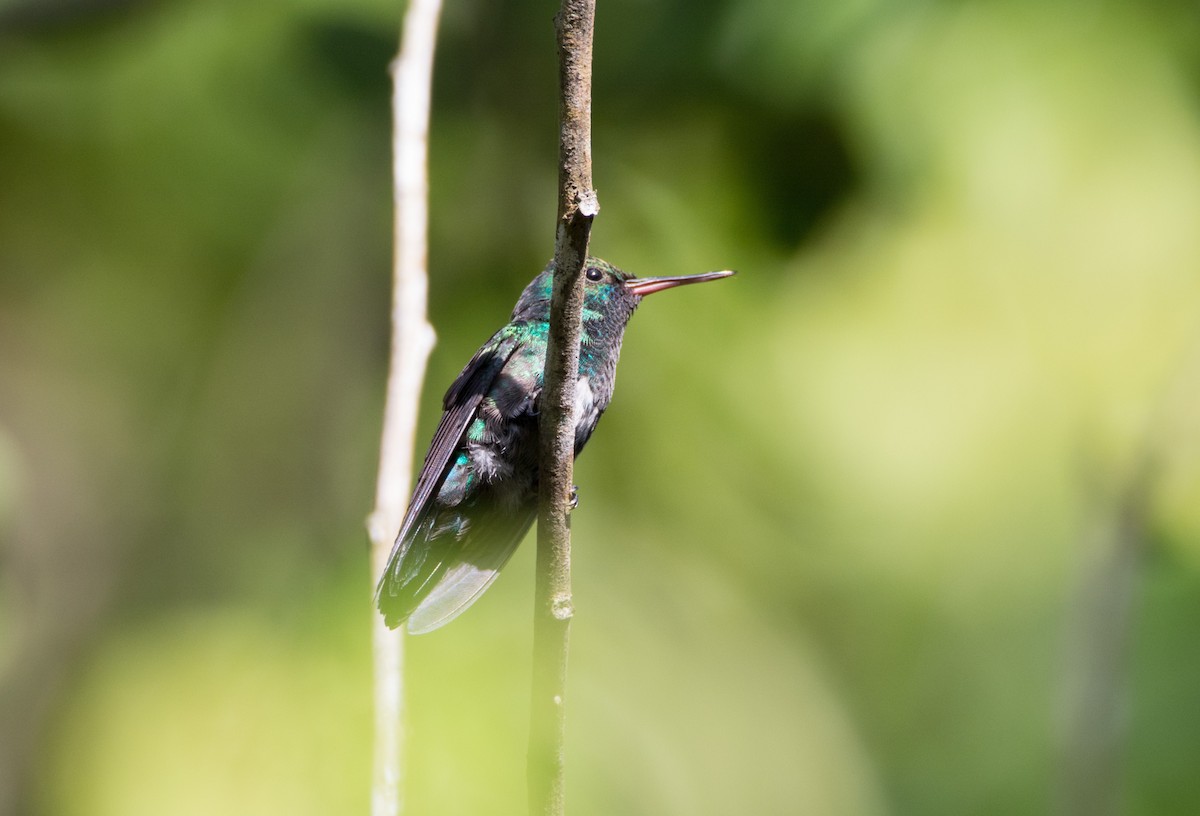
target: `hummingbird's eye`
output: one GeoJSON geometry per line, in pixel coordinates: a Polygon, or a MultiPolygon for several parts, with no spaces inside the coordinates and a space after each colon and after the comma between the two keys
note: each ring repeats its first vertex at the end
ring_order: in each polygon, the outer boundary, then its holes
{"type": "Polygon", "coordinates": [[[591,267],[587,269],[586,274],[587,279],[594,282],[601,280],[602,276],[601,270],[595,267],[591,267]]]}

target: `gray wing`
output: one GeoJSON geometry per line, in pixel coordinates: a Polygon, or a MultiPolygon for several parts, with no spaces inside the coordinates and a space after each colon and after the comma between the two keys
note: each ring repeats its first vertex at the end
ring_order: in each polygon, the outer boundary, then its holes
{"type": "Polygon", "coordinates": [[[493,582],[531,526],[536,516],[536,505],[532,505],[525,513],[488,512],[474,519],[470,533],[465,537],[451,564],[443,563],[443,568],[435,584],[419,602],[408,618],[409,633],[421,634],[434,630],[449,622],[466,610],[493,582]]]}
{"type": "Polygon", "coordinates": [[[444,412],[427,453],[399,533],[375,592],[375,600],[388,625],[394,627],[411,614],[425,596],[437,585],[448,568],[445,551],[436,554],[427,545],[419,552],[414,551],[414,543],[429,544],[437,510],[436,497],[446,478],[467,428],[478,413],[479,406],[497,376],[519,345],[517,338],[511,331],[501,330],[475,354],[449,388],[443,400],[444,412]]]}

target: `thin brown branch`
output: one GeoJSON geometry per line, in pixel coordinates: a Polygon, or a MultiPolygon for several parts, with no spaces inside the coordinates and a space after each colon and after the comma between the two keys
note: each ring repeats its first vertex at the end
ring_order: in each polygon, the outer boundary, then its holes
{"type": "Polygon", "coordinates": [[[1089,563],[1084,571],[1068,638],[1067,663],[1064,679],[1065,739],[1060,768],[1060,812],[1066,816],[1115,816],[1120,810],[1121,760],[1125,733],[1124,696],[1127,690],[1129,657],[1134,623],[1136,581],[1146,546],[1148,506],[1154,467],[1147,450],[1117,497],[1099,509],[1088,537],[1089,563]]]}
{"type": "Polygon", "coordinates": [[[1183,427],[1191,429],[1195,412],[1188,395],[1200,379],[1200,327],[1181,350],[1179,364],[1170,373],[1148,417],[1131,468],[1115,489],[1090,483],[1093,509],[1079,589],[1070,611],[1063,682],[1064,732],[1059,771],[1058,811],[1065,816],[1105,816],[1121,812],[1123,768],[1128,736],[1128,697],[1130,693],[1130,662],[1136,625],[1138,579],[1148,549],[1155,490],[1169,459],[1177,448],[1175,437],[1183,427]]]}
{"type": "MultiPolygon", "coordinates": [[[[435,337],[426,317],[428,194],[427,161],[433,58],[442,0],[411,0],[405,17],[400,52],[392,66],[393,102],[394,253],[391,349],[375,506],[367,525],[371,542],[371,587],[375,586],[382,574],[409,497],[418,403],[426,365],[435,337]]],[[[403,628],[390,631],[372,607],[374,669],[375,740],[372,794],[372,816],[396,816],[403,811],[404,726],[403,715],[403,628]]]]}
{"type": "Polygon", "coordinates": [[[595,0],[563,0],[556,22],[560,70],[559,202],[554,262],[555,268],[548,347],[540,412],[539,508],[534,627],[534,649],[528,777],[531,815],[561,816],[564,812],[564,722],[569,633],[573,612],[570,577],[570,496],[573,474],[575,400],[583,294],[583,270],[587,255],[591,224],[599,208],[591,179],[591,70],[595,0]]]}

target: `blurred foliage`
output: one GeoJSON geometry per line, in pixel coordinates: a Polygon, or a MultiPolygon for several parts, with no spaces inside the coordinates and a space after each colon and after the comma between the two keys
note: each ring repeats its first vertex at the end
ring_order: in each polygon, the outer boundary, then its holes
{"type": "MultiPolygon", "coordinates": [[[[617,400],[579,467],[568,774],[573,814],[933,814],[1046,812],[1060,802],[1074,637],[1122,623],[1086,619],[1087,574],[1149,462],[1126,670],[1115,675],[1122,726],[1115,813],[1198,813],[1200,591],[1200,15],[1185,2],[709,2],[601,2],[595,60],[596,253],[640,275],[739,268],[736,280],[651,299],[630,326],[617,400]]],[[[365,517],[371,501],[385,365],[390,248],[389,78],[401,7],[378,1],[11,0],[0,7],[0,811],[41,814],[350,813],[367,809],[370,735],[365,517]]],[[[553,3],[449,2],[439,46],[432,145],[431,314],[439,333],[421,423],[428,438],[443,389],[551,253],[555,174],[553,3]]],[[[533,546],[526,544],[486,598],[456,624],[410,645],[410,813],[522,814],[533,546]]]]}

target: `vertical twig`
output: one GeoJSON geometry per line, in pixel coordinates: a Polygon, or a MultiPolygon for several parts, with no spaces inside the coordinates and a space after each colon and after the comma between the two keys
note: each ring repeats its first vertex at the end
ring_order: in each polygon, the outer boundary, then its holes
{"type": "Polygon", "coordinates": [[[1171,372],[1150,414],[1130,471],[1107,504],[1094,512],[1096,517],[1087,546],[1089,560],[1082,572],[1077,599],[1070,612],[1063,682],[1064,731],[1058,783],[1058,811],[1065,816],[1113,816],[1121,811],[1123,764],[1126,747],[1130,666],[1137,602],[1137,581],[1148,546],[1154,490],[1174,446],[1171,435],[1173,421],[1189,428],[1194,412],[1185,398],[1200,372],[1200,327],[1184,345],[1178,365],[1171,372]]]}
{"type": "Polygon", "coordinates": [[[1084,571],[1068,638],[1067,664],[1064,675],[1064,750],[1060,766],[1059,810],[1065,816],[1115,816],[1120,810],[1121,759],[1125,732],[1125,699],[1134,616],[1136,582],[1146,544],[1147,513],[1154,467],[1147,449],[1111,506],[1098,512],[1094,530],[1089,531],[1090,564],[1084,571]]]}
{"type": "Polygon", "coordinates": [[[555,271],[548,346],[541,402],[539,504],[528,782],[531,814],[559,816],[564,813],[564,708],[570,619],[573,614],[570,578],[569,498],[572,484],[575,417],[575,399],[583,293],[582,274],[587,255],[591,224],[599,208],[591,177],[591,68],[595,0],[563,0],[556,22],[560,75],[559,199],[554,261],[555,271]]]}
{"type": "MultiPolygon", "coordinates": [[[[426,317],[427,285],[427,155],[434,48],[442,0],[411,0],[405,16],[400,52],[391,67],[393,82],[393,153],[394,241],[392,336],[375,507],[367,523],[371,546],[371,583],[373,589],[382,574],[409,497],[418,402],[427,361],[434,342],[434,332],[426,317]]],[[[374,672],[375,738],[371,807],[373,816],[396,816],[403,810],[403,665],[404,629],[390,630],[372,607],[374,672]]]]}

